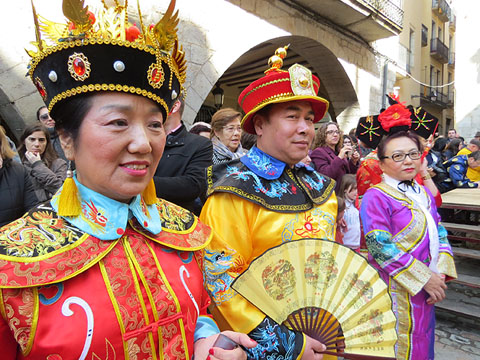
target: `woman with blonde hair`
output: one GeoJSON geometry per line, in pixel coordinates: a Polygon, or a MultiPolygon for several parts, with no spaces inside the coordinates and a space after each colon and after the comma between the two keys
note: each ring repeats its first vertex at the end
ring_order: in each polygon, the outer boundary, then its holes
{"type": "Polygon", "coordinates": [[[31,208],[35,206],[38,202],[36,195],[27,170],[19,163],[12,160],[15,154],[9,144],[6,136],[2,127],[0,127],[0,217],[0,226],[1,226],[19,217],[31,208]]]}
{"type": "Polygon", "coordinates": [[[226,108],[218,111],[213,115],[211,123],[212,130],[211,135],[213,146],[213,164],[217,164],[229,161],[244,156],[245,152],[241,144],[241,140],[242,130],[240,120],[241,122],[241,113],[231,108],[226,108]]]}
{"type": "Polygon", "coordinates": [[[329,122],[321,125],[316,134],[314,142],[314,149],[310,155],[317,171],[324,175],[331,177],[337,182],[335,190],[338,193],[343,175],[348,174],[355,174],[358,168],[360,156],[357,150],[354,149],[352,145],[343,145],[343,135],[337,123],[333,122],[329,122]]]}

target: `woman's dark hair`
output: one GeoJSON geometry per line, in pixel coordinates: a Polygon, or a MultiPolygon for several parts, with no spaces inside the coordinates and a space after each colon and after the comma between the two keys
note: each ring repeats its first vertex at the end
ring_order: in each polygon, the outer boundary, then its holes
{"type": "Polygon", "coordinates": [[[42,106],[37,109],[36,116],[37,120],[41,121],[40,120],[40,111],[45,108],[48,108],[45,106],[46,105],[42,106]]]}
{"type": "Polygon", "coordinates": [[[446,147],[445,150],[451,150],[454,157],[458,152],[460,149],[460,145],[462,144],[462,140],[458,138],[455,138],[450,141],[446,147]]]}
{"type": "Polygon", "coordinates": [[[52,118],[55,119],[55,129],[58,131],[63,132],[71,137],[74,143],[76,142],[81,124],[82,124],[83,120],[90,109],[92,105],[92,99],[94,95],[99,93],[88,93],[86,94],[80,94],[62,101],[54,107],[51,113],[52,118]]]}
{"type": "Polygon", "coordinates": [[[408,138],[413,141],[416,145],[417,149],[422,153],[423,153],[424,148],[419,136],[413,132],[409,131],[401,131],[399,132],[393,133],[393,134],[385,138],[383,138],[377,148],[377,157],[381,160],[379,161],[384,161],[384,159],[386,147],[390,141],[395,139],[404,137],[408,138]]]}
{"type": "Polygon", "coordinates": [[[446,146],[448,143],[448,139],[443,137],[440,137],[436,139],[432,148],[432,150],[439,152],[441,152],[445,150],[446,146]]]}
{"type": "Polygon", "coordinates": [[[207,132],[210,133],[211,131],[211,130],[208,126],[200,124],[196,125],[194,124],[190,129],[189,131],[190,133],[198,135],[203,132],[207,132]]]}
{"type": "Polygon", "coordinates": [[[23,133],[20,138],[21,145],[19,146],[18,151],[20,157],[24,162],[26,159],[25,155],[26,149],[25,140],[33,133],[39,131],[43,132],[45,136],[46,140],[46,145],[45,150],[41,156],[42,160],[49,169],[53,162],[58,156],[53,147],[51,141],[48,129],[44,125],[40,123],[36,123],[26,127],[23,133]]]}

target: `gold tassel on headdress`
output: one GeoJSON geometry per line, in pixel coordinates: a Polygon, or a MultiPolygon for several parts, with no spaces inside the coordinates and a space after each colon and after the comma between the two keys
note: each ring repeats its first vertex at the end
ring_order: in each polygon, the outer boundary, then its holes
{"type": "Polygon", "coordinates": [[[143,199],[147,205],[152,205],[156,203],[158,201],[156,193],[155,185],[153,179],[151,179],[149,183],[142,193],[142,195],[143,199]]]}
{"type": "Polygon", "coordinates": [[[64,182],[59,198],[58,205],[58,215],[68,217],[74,217],[80,215],[81,209],[81,204],[78,195],[78,191],[77,187],[73,178],[73,172],[71,169],[71,162],[69,162],[69,168],[67,171],[67,177],[64,182]]]}

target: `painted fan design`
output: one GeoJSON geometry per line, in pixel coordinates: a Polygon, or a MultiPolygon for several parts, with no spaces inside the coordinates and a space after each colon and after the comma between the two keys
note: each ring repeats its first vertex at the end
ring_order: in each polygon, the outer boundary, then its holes
{"type": "Polygon", "coordinates": [[[374,267],[368,264],[367,260],[347,247],[328,240],[314,239],[303,239],[284,243],[267,251],[252,262],[247,270],[234,281],[231,287],[276,322],[302,332],[318,340],[327,346],[326,354],[341,356],[347,359],[395,359],[396,327],[396,320],[387,286],[374,267]]]}

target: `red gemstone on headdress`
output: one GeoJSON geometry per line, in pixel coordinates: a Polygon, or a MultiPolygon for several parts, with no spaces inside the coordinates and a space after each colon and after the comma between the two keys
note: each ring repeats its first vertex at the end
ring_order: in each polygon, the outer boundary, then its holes
{"type": "Polygon", "coordinates": [[[151,74],[151,78],[154,83],[159,83],[162,77],[162,74],[159,70],[158,72],[158,68],[154,68],[151,74]]]}
{"type": "Polygon", "coordinates": [[[38,91],[42,97],[43,98],[47,97],[46,96],[46,90],[42,87],[41,83],[38,82],[34,85],[36,85],[38,91]]]}
{"type": "Polygon", "coordinates": [[[78,76],[80,76],[84,75],[86,71],[86,67],[85,62],[80,58],[78,57],[74,59],[73,64],[73,68],[75,72],[78,76]]]}

